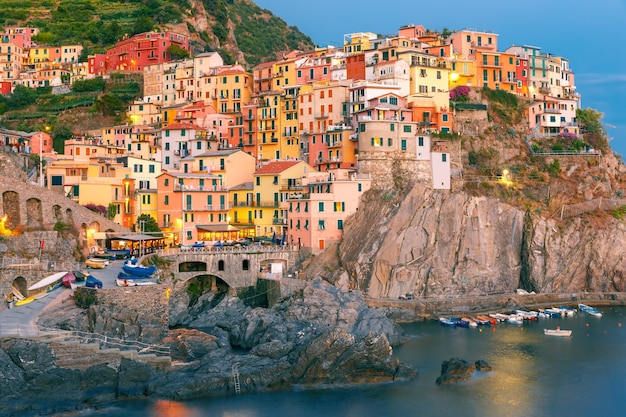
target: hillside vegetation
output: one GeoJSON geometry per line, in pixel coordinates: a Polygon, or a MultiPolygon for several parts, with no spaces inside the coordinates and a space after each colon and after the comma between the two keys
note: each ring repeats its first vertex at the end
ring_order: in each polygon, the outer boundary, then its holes
{"type": "Polygon", "coordinates": [[[274,57],[278,53],[294,49],[311,50],[314,42],[295,27],[290,27],[283,20],[248,0],[20,0],[0,0],[0,26],[26,26],[39,28],[41,32],[36,39],[39,43],[52,45],[69,44],[82,44],[85,48],[82,55],[102,53],[125,35],[131,35],[156,29],[171,30],[191,36],[194,53],[218,50],[228,64],[236,62],[253,67],[267,57],[274,57]]]}

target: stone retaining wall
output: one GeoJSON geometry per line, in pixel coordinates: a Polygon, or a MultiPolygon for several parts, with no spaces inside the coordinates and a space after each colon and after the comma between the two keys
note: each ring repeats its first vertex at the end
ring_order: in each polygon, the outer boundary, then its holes
{"type": "Polygon", "coordinates": [[[366,299],[367,304],[374,308],[381,308],[387,310],[387,315],[399,322],[409,322],[445,316],[471,315],[494,312],[504,312],[523,307],[531,309],[562,305],[575,306],[579,303],[595,305],[626,305],[626,293],[581,293],[555,294],[503,295],[469,298],[403,300],[366,299]]]}

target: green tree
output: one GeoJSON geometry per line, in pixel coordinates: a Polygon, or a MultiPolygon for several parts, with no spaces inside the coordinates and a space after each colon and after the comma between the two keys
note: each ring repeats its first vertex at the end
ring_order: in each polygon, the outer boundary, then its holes
{"type": "Polygon", "coordinates": [[[69,126],[65,125],[58,125],[53,128],[51,136],[53,140],[53,148],[57,153],[62,154],[64,153],[64,144],[66,140],[70,139],[73,135],[72,130],[69,126]]]}
{"type": "Polygon", "coordinates": [[[601,121],[603,114],[591,108],[585,109],[576,109],[576,116],[583,133],[590,133],[605,134],[605,131],[601,123],[601,121]]]}
{"type": "Polygon", "coordinates": [[[21,85],[17,85],[12,93],[8,97],[8,102],[9,108],[16,109],[26,107],[32,104],[34,104],[37,98],[37,94],[36,90],[21,85]]]}
{"type": "Polygon", "coordinates": [[[94,103],[93,110],[104,116],[112,116],[117,114],[125,109],[124,104],[120,98],[115,95],[111,94],[104,94],[94,103]]]}
{"type": "Polygon", "coordinates": [[[149,234],[156,237],[161,237],[162,235],[161,230],[158,225],[157,221],[153,217],[148,214],[142,214],[138,216],[136,225],[137,231],[143,231],[143,233],[149,234]]]}
{"type": "Polygon", "coordinates": [[[117,214],[117,205],[113,203],[109,203],[108,207],[107,208],[107,217],[109,220],[113,220],[117,214]]]}
{"type": "Polygon", "coordinates": [[[132,31],[133,34],[138,34],[152,31],[154,27],[152,20],[149,16],[145,15],[137,18],[134,23],[132,31]]]}
{"type": "Polygon", "coordinates": [[[168,47],[166,51],[170,56],[172,60],[176,60],[188,58],[190,55],[188,51],[175,44],[173,44],[168,47]]]}

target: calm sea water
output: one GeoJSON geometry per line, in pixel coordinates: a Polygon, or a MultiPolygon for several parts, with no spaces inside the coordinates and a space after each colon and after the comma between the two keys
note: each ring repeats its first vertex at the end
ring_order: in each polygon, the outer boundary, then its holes
{"type": "Polygon", "coordinates": [[[96,412],[85,412],[90,416],[114,416],[188,417],[207,416],[241,417],[288,416],[320,417],[441,416],[491,416],[495,417],[572,416],[622,416],[626,411],[626,307],[601,307],[605,317],[596,318],[580,314],[571,318],[549,319],[521,326],[506,324],[475,329],[445,328],[434,322],[416,323],[403,326],[410,337],[410,342],[396,348],[394,354],[400,359],[417,367],[420,373],[414,381],[348,389],[332,389],[255,394],[182,402],[158,401],[130,402],[96,412]],[[493,368],[492,372],[478,373],[469,381],[458,385],[438,386],[434,382],[439,375],[442,361],[455,356],[470,361],[485,359],[493,368]],[[544,336],[543,328],[573,329],[572,338],[544,336]]]}

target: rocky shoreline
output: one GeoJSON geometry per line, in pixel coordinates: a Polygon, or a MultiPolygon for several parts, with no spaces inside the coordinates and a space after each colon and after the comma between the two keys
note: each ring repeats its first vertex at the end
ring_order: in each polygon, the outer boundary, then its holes
{"type": "MultiPolygon", "coordinates": [[[[143,398],[158,398],[181,400],[211,396],[235,394],[233,371],[236,363],[241,393],[282,389],[296,385],[303,386],[370,384],[413,379],[418,371],[392,357],[392,346],[403,342],[403,333],[399,325],[376,309],[369,308],[359,291],[343,291],[318,278],[308,283],[301,293],[284,300],[270,308],[249,308],[236,297],[222,297],[215,293],[207,293],[195,304],[207,307],[191,309],[187,317],[177,316],[180,326],[168,331],[162,343],[170,348],[172,362],[169,366],[155,365],[101,350],[82,352],[79,357],[62,343],[47,340],[0,338],[0,374],[5,383],[0,386],[0,415],[38,415],[91,408],[112,401],[143,398]]],[[[86,311],[66,303],[39,321],[40,325],[68,330],[100,329],[109,332],[139,332],[139,337],[156,337],[160,321],[156,318],[133,313],[115,305],[92,305],[86,311]],[[134,316],[133,321],[122,322],[120,318],[134,316]]],[[[174,304],[188,302],[182,293],[170,301],[174,304]]]]}
{"type": "MultiPolygon", "coordinates": [[[[23,339],[7,337],[0,338],[0,374],[5,383],[0,386],[0,416],[13,415],[30,416],[95,408],[113,401],[152,398],[179,400],[236,394],[233,371],[238,373],[239,389],[241,393],[286,389],[295,386],[339,386],[405,381],[416,377],[418,371],[392,357],[393,346],[403,343],[404,334],[398,323],[428,319],[440,314],[500,311],[521,306],[531,307],[579,302],[626,305],[626,293],[588,293],[505,295],[487,297],[428,300],[388,300],[364,298],[360,291],[342,290],[318,277],[307,284],[302,291],[269,308],[249,308],[241,299],[210,291],[191,304],[186,292],[175,293],[167,302],[167,315],[159,303],[142,304],[139,299],[150,300],[148,295],[128,293],[129,301],[136,303],[135,311],[119,297],[114,301],[102,292],[86,292],[81,296],[94,297],[97,302],[83,309],[72,302],[59,302],[43,315],[37,323],[42,327],[76,331],[88,331],[162,345],[170,351],[167,360],[146,360],[109,349],[82,349],[57,339],[39,338],[23,339]]],[[[156,289],[144,288],[147,294],[156,289]]]]}

